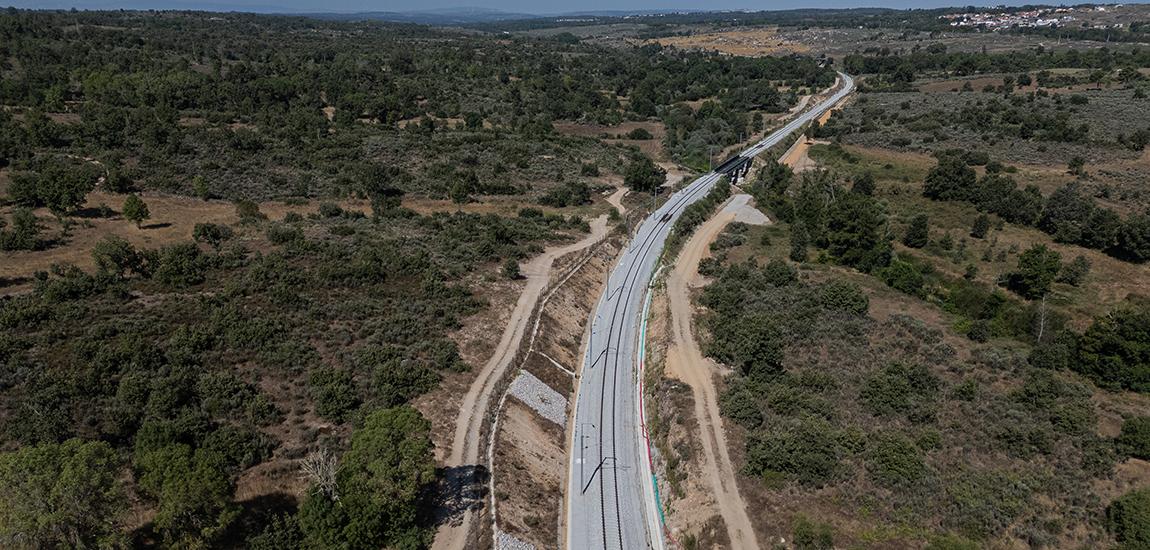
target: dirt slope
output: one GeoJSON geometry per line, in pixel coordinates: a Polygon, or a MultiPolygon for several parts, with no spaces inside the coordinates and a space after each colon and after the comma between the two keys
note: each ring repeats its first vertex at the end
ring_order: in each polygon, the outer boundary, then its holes
{"type": "MultiPolygon", "coordinates": [[[[521,267],[521,273],[527,281],[494,352],[481,369],[462,400],[456,420],[452,448],[443,465],[450,470],[480,464],[480,447],[482,426],[498,383],[510,366],[530,321],[531,313],[550,279],[553,265],[557,258],[583,249],[606,237],[609,227],[607,216],[601,216],[591,222],[591,233],[579,242],[557,247],[550,247],[521,267]]],[[[461,549],[466,547],[475,512],[469,508],[461,516],[444,523],[437,534],[432,548],[438,550],[461,549]]],[[[616,206],[625,190],[620,189],[607,201],[616,206]]]]}
{"type": "Polygon", "coordinates": [[[694,396],[695,417],[698,422],[699,436],[703,447],[702,468],[727,529],[732,548],[758,548],[756,536],[736,480],[736,470],[729,455],[714,378],[720,372],[717,364],[704,357],[694,336],[692,322],[694,311],[691,301],[691,289],[701,285],[702,281],[697,271],[698,262],[709,254],[708,246],[728,223],[734,220],[739,210],[749,199],[749,195],[735,195],[715,216],[699,227],[681,251],[674,268],[668,276],[666,284],[672,318],[671,323],[672,344],[667,357],[667,375],[677,378],[690,386],[694,396]]]}

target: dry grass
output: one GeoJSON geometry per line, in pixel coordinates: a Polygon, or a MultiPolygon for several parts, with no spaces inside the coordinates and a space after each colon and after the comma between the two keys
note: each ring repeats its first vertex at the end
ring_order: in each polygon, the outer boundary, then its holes
{"type": "MultiPolygon", "coordinates": [[[[833,164],[836,170],[869,171],[875,175],[877,184],[876,195],[887,202],[896,238],[901,236],[909,219],[919,213],[927,214],[930,220],[932,239],[937,239],[949,232],[956,244],[966,240],[967,253],[959,262],[953,257],[937,256],[923,250],[911,250],[896,244],[897,250],[930,262],[939,270],[953,277],[962,277],[967,265],[975,265],[978,269],[976,280],[993,286],[997,278],[1015,268],[1018,253],[1036,244],[1045,244],[1061,254],[1064,262],[1081,254],[1092,263],[1091,271],[1082,287],[1057,284],[1051,302],[1070,315],[1075,325],[1082,327],[1093,317],[1109,310],[1132,294],[1150,296],[1150,280],[1145,266],[1122,261],[1096,250],[1054,242],[1050,236],[1038,229],[1007,224],[990,232],[985,240],[968,237],[970,226],[979,213],[974,206],[965,203],[929,200],[921,196],[921,182],[935,162],[930,155],[873,148],[845,146],[846,150],[860,159],[855,165],[833,164]],[[993,249],[990,261],[982,259],[987,248],[993,249]],[[997,261],[998,252],[1007,252],[1005,261],[997,261]]],[[[1015,178],[1021,186],[1034,184],[1047,194],[1073,179],[1060,168],[1019,164],[1015,178]]]]}
{"type": "Polygon", "coordinates": [[[677,36],[653,39],[647,42],[683,49],[713,51],[734,55],[753,57],[809,52],[809,46],[781,37],[776,28],[757,28],[749,30],[727,30],[716,32],[700,33],[687,36],[677,36]]]}
{"type": "MultiPolygon", "coordinates": [[[[90,253],[93,246],[107,236],[121,237],[139,248],[154,248],[173,243],[190,241],[195,223],[214,223],[238,226],[240,220],[232,203],[216,200],[206,201],[185,197],[147,193],[141,195],[148,206],[151,215],[141,229],[119,215],[118,211],[124,200],[124,196],[96,190],[88,195],[86,203],[77,214],[69,219],[72,225],[66,236],[58,219],[46,209],[38,209],[34,211],[44,227],[42,238],[54,241],[53,245],[45,250],[5,252],[0,255],[0,278],[21,279],[28,278],[38,271],[48,270],[53,264],[70,263],[87,270],[96,267],[90,253]],[[111,208],[111,217],[100,217],[101,206],[111,208]]],[[[290,212],[306,215],[317,210],[319,204],[313,201],[298,205],[269,201],[260,204],[260,210],[271,219],[278,220],[290,212]]],[[[261,232],[248,232],[240,228],[238,238],[253,248],[259,249],[264,240],[261,232]]],[[[349,210],[369,211],[369,207],[361,201],[344,201],[341,206],[349,210]]],[[[8,217],[13,207],[0,207],[0,216],[8,217]]],[[[19,291],[22,287],[6,287],[5,292],[19,291]]]]}

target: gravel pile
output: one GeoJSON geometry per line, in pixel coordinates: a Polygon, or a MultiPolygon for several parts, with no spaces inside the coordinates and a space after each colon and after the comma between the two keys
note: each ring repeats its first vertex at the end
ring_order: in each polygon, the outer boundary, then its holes
{"type": "Polygon", "coordinates": [[[565,426],[567,417],[566,412],[567,401],[565,397],[524,369],[510,386],[510,394],[519,399],[545,418],[561,426],[565,426]]]}
{"type": "Polygon", "coordinates": [[[503,531],[499,531],[497,535],[497,550],[535,550],[535,546],[530,543],[522,541],[503,531]]]}

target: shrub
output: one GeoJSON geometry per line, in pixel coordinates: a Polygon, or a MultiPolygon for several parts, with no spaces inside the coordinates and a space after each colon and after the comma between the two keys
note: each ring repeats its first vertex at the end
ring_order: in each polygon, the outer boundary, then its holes
{"type": "Polygon", "coordinates": [[[249,223],[257,221],[266,220],[268,217],[261,212],[258,204],[251,200],[243,199],[234,203],[236,214],[240,219],[242,223],[249,223]]]}
{"type": "Polygon", "coordinates": [[[780,259],[775,258],[768,262],[763,269],[763,273],[766,281],[773,286],[780,287],[789,285],[797,281],[797,270],[792,266],[780,259]]]}
{"type": "Polygon", "coordinates": [[[1119,543],[1120,548],[1129,550],[1150,548],[1150,488],[1143,488],[1129,492],[1113,501],[1107,508],[1106,515],[1106,524],[1108,529],[1119,543]]]}
{"type": "Polygon", "coordinates": [[[972,225],[972,228],[969,235],[972,237],[981,239],[985,237],[988,232],[990,224],[989,223],[989,217],[985,214],[979,214],[975,219],[972,225]]]}
{"type": "Polygon", "coordinates": [[[966,471],[952,479],[945,488],[948,504],[943,516],[945,525],[956,528],[965,535],[977,539],[983,539],[997,534],[1013,523],[1026,508],[1035,489],[1012,473],[1000,471],[966,471]]]}
{"type": "Polygon", "coordinates": [[[927,367],[917,364],[892,363],[867,377],[860,392],[860,397],[864,405],[874,414],[884,416],[899,414],[907,414],[912,420],[920,422],[933,420],[933,408],[935,399],[940,386],[940,381],[927,367]]]}
{"type": "Polygon", "coordinates": [[[634,140],[648,140],[653,139],[653,135],[649,131],[644,128],[639,127],[633,129],[627,133],[627,138],[634,140]]]}
{"type": "Polygon", "coordinates": [[[318,414],[337,422],[342,422],[348,419],[349,415],[359,406],[360,402],[351,373],[345,370],[321,367],[312,370],[309,376],[309,384],[312,398],[318,414]]]}
{"type": "Polygon", "coordinates": [[[42,227],[30,208],[17,207],[12,214],[11,229],[6,229],[4,220],[0,217],[0,250],[6,251],[19,250],[35,250],[41,246],[39,235],[42,227]]]}
{"type": "Polygon", "coordinates": [[[91,253],[99,271],[117,277],[122,277],[131,272],[139,274],[144,274],[144,258],[132,245],[122,238],[110,234],[93,246],[91,253]]]}
{"type": "Polygon", "coordinates": [[[150,217],[150,213],[147,204],[135,194],[131,194],[125,200],[122,209],[122,214],[124,218],[134,223],[137,227],[141,226],[142,222],[150,217]]]}
{"type": "Polygon", "coordinates": [[[928,470],[920,451],[913,441],[901,434],[893,433],[884,433],[872,438],[868,441],[865,455],[867,470],[871,478],[881,486],[907,488],[914,486],[928,475],[928,470]]]}
{"type": "Polygon", "coordinates": [[[929,230],[928,217],[924,214],[919,214],[912,219],[903,239],[903,244],[910,248],[922,248],[929,242],[929,230]]]}
{"type": "Polygon", "coordinates": [[[745,376],[764,377],[782,372],[783,351],[780,332],[770,313],[760,312],[742,316],[716,316],[712,318],[711,338],[706,347],[706,354],[722,363],[732,366],[745,376]]]}
{"type": "Polygon", "coordinates": [[[1107,315],[1097,318],[1078,340],[1077,361],[1070,361],[1072,367],[1104,387],[1128,389],[1145,393],[1150,392],[1150,306],[1146,303],[1121,307],[1107,315]]]}
{"type": "Polygon", "coordinates": [[[163,246],[159,251],[157,258],[157,265],[152,271],[153,279],[165,285],[176,287],[186,287],[204,282],[208,262],[193,242],[163,246]]]}
{"type": "Polygon", "coordinates": [[[794,521],[793,532],[793,542],[796,549],[801,550],[831,550],[835,549],[833,527],[829,524],[813,521],[801,515],[794,521]]]}
{"type": "Polygon", "coordinates": [[[1069,284],[1073,286],[1079,286],[1088,274],[1091,266],[1089,261],[1083,255],[1078,255],[1070,262],[1062,266],[1056,279],[1059,282],[1069,284]]]}
{"type": "Polygon", "coordinates": [[[519,264],[517,260],[513,258],[509,258],[503,263],[502,272],[505,277],[511,280],[519,279],[521,276],[519,264]]]}
{"type": "Polygon", "coordinates": [[[831,310],[863,315],[867,313],[869,305],[869,299],[858,285],[850,282],[837,280],[826,283],[820,287],[819,300],[822,307],[831,310]]]}
{"type": "Polygon", "coordinates": [[[270,242],[277,245],[282,245],[294,242],[301,242],[304,238],[302,228],[279,224],[273,224],[267,230],[266,235],[270,242]]]}
{"type": "Polygon", "coordinates": [[[332,202],[324,201],[319,204],[318,209],[318,213],[321,217],[328,218],[333,218],[340,217],[344,214],[344,210],[338,205],[332,202]]]}
{"type": "Polygon", "coordinates": [[[761,477],[768,472],[780,472],[804,485],[821,486],[835,479],[842,471],[840,456],[843,452],[838,441],[838,434],[830,423],[820,418],[812,417],[802,417],[787,425],[770,427],[749,437],[747,443],[747,468],[752,476],[761,477]]]}
{"type": "Polygon", "coordinates": [[[1124,420],[1120,435],[1116,438],[1115,443],[1118,451],[1125,456],[1145,460],[1150,459],[1150,417],[1140,416],[1124,420]]]}
{"type": "Polygon", "coordinates": [[[0,483],[4,488],[0,493],[0,539],[19,547],[60,548],[101,546],[115,540],[116,517],[127,505],[118,480],[120,467],[116,452],[106,442],[85,442],[78,439],[71,439],[60,444],[46,443],[0,454],[0,483]]]}
{"type": "Polygon", "coordinates": [[[196,242],[200,242],[208,244],[218,250],[223,241],[230,239],[235,235],[231,228],[225,225],[210,223],[196,223],[193,229],[193,238],[196,242]]]}
{"type": "Polygon", "coordinates": [[[879,272],[879,277],[889,286],[904,293],[914,296],[922,297],[925,292],[923,288],[925,280],[915,265],[909,262],[896,258],[890,265],[879,272]]]}

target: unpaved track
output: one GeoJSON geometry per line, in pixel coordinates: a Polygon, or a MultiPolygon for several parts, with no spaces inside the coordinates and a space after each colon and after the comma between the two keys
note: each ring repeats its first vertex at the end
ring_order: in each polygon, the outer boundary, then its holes
{"type": "MultiPolygon", "coordinates": [[[[519,298],[498,344],[491,357],[482,368],[463,399],[455,423],[455,431],[451,451],[443,465],[448,468],[479,464],[480,431],[496,385],[510,366],[527,328],[533,310],[550,278],[553,264],[556,259],[588,247],[603,239],[610,229],[606,215],[590,221],[591,233],[578,242],[563,246],[547,248],[543,253],[521,266],[521,275],[526,278],[526,284],[519,298]]],[[[466,547],[475,512],[469,509],[464,514],[461,521],[446,521],[437,532],[432,548],[436,550],[458,550],[466,547]]],[[[606,200],[621,211],[621,199],[627,188],[620,188],[606,200]]]]}
{"type": "Polygon", "coordinates": [[[667,356],[667,373],[692,387],[695,412],[699,427],[699,436],[703,449],[701,466],[726,527],[733,548],[759,548],[745,502],[739,493],[735,469],[730,458],[714,380],[719,371],[716,363],[704,357],[694,337],[692,322],[694,311],[690,297],[691,288],[703,285],[697,270],[698,263],[709,253],[709,245],[728,223],[735,220],[739,208],[747,204],[749,196],[741,194],[732,197],[718,213],[698,228],[679,254],[674,268],[668,276],[666,284],[671,313],[671,329],[672,343],[667,356]]]}

